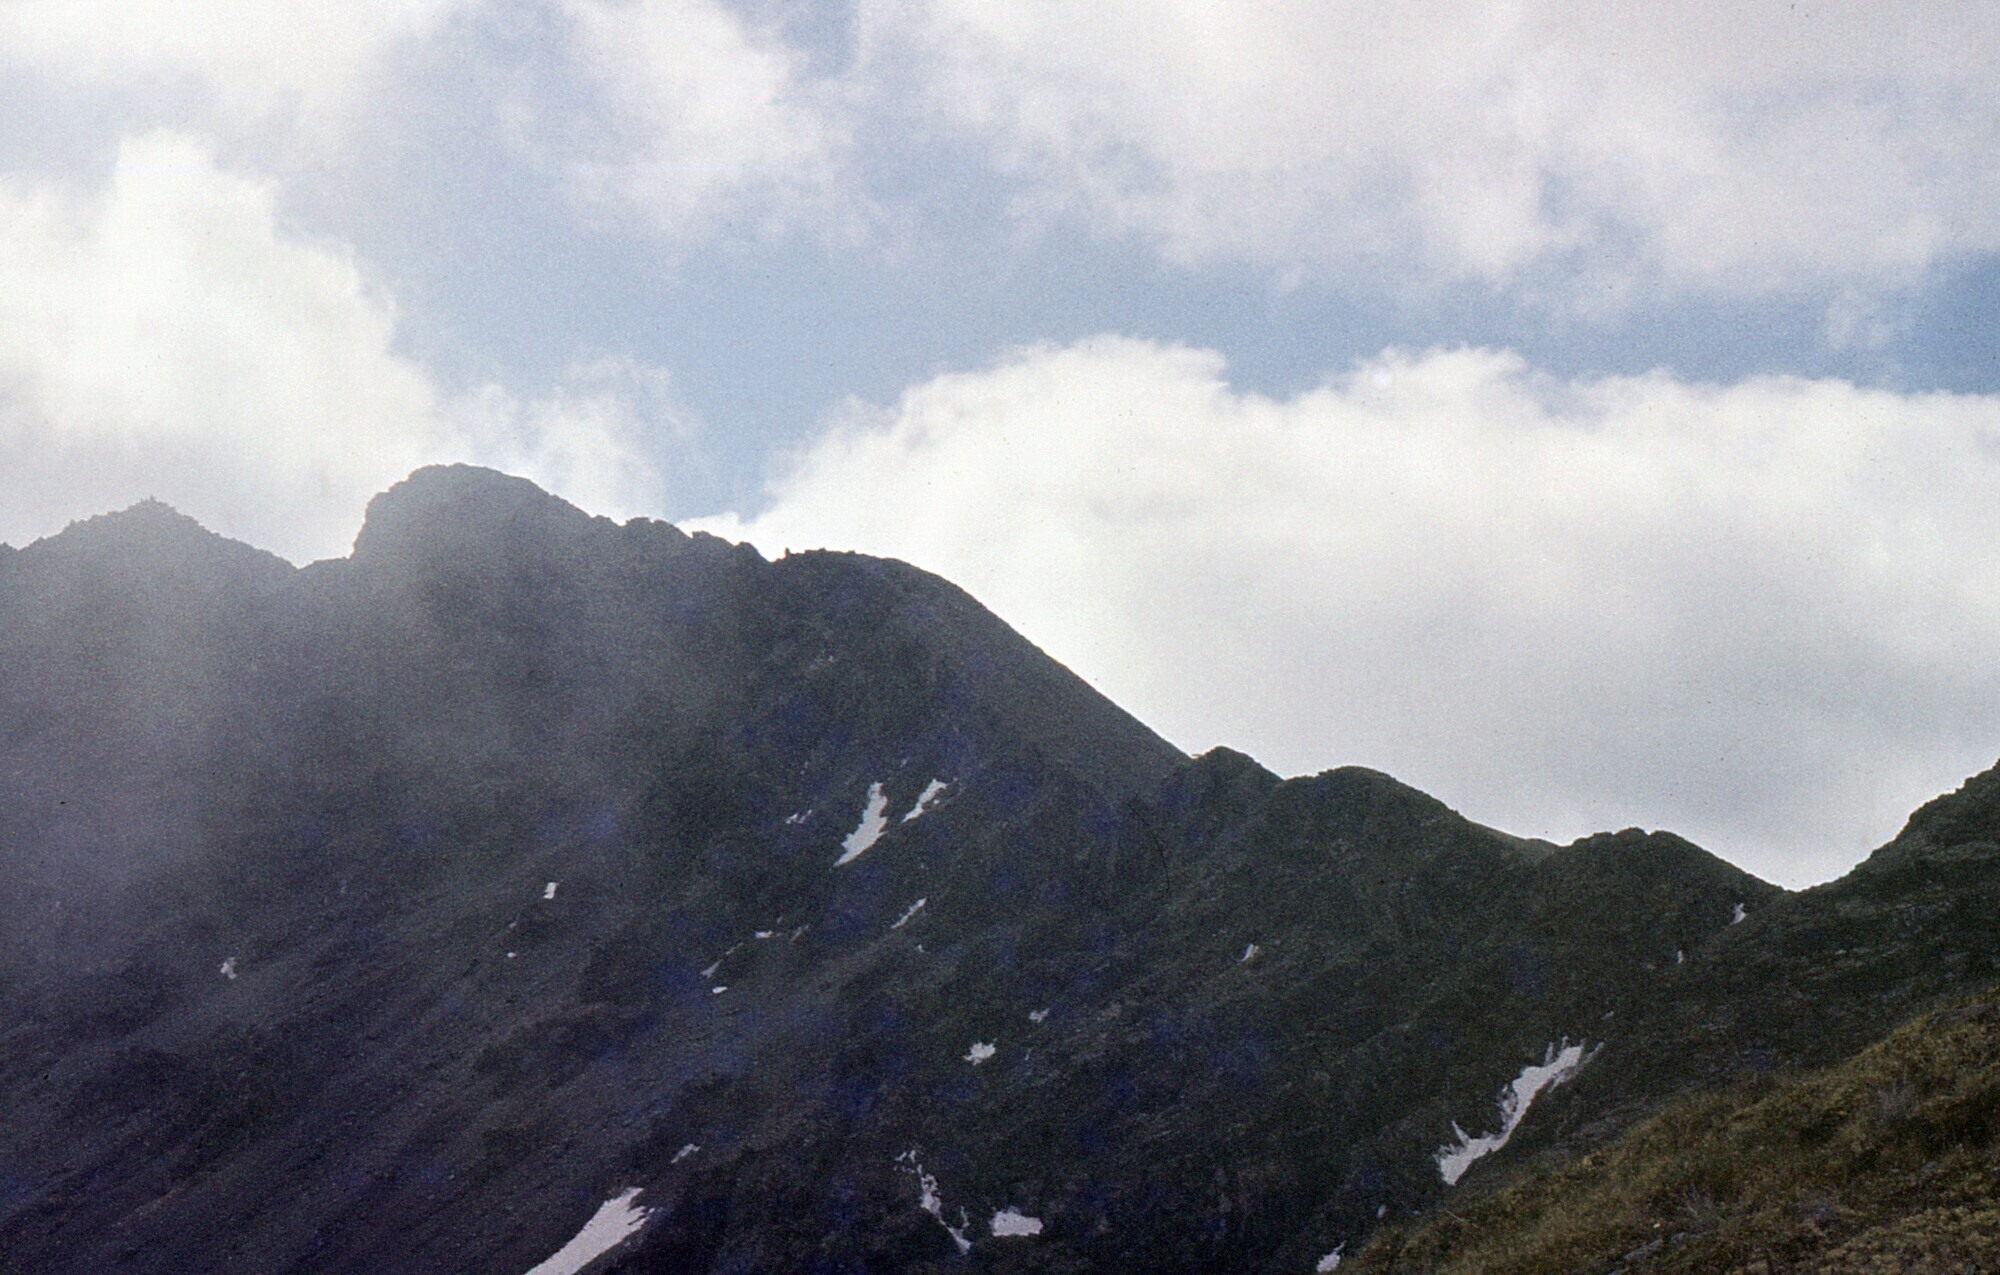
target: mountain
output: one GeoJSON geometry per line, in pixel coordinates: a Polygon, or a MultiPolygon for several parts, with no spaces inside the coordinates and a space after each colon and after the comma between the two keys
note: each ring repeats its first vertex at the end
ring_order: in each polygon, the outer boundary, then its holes
{"type": "Polygon", "coordinates": [[[1669,834],[1625,830],[1558,847],[1486,829],[1388,776],[1356,767],[1287,780],[1226,749],[1186,758],[946,582],[903,564],[836,552],[779,558],[644,519],[616,525],[490,470],[425,469],[373,501],[351,557],[296,569],[149,502],[0,557],[0,1240],[0,1269],[45,1272],[573,1272],[582,1239],[593,1271],[1306,1271],[1431,1208],[1596,1149],[1674,1101],[1778,1069],[1850,1058],[1906,1016],[1992,980],[1993,776],[1920,812],[1900,838],[1839,884],[1792,896],[1669,834]]]}

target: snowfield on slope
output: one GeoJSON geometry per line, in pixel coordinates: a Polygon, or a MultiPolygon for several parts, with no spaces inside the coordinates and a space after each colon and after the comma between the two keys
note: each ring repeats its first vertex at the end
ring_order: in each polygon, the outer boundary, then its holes
{"type": "Polygon", "coordinates": [[[870,784],[866,805],[858,825],[843,841],[843,854],[834,862],[836,867],[852,862],[877,842],[887,827],[886,808],[888,803],[880,781],[870,784]]]}
{"type": "Polygon", "coordinates": [[[906,1165],[916,1177],[920,1188],[919,1208],[933,1216],[951,1237],[960,1253],[964,1254],[970,1251],[972,1244],[966,1234],[969,1222],[964,1209],[960,1209],[960,1224],[956,1227],[945,1221],[937,1179],[923,1169],[915,1148],[896,1156],[896,1163],[906,1165]]]}
{"type": "Polygon", "coordinates": [[[596,1259],[621,1244],[643,1227],[652,1210],[635,1207],[634,1202],[642,1188],[632,1187],[602,1205],[577,1235],[555,1254],[529,1270],[525,1275],[575,1275],[596,1259]]]}
{"type": "Polygon", "coordinates": [[[1039,1235],[1044,1227],[1042,1221],[1038,1218],[1023,1214],[1017,1208],[1009,1207],[994,1213],[989,1224],[991,1232],[995,1237],[1031,1237],[1039,1235]]]}
{"type": "Polygon", "coordinates": [[[1543,1064],[1528,1066],[1501,1092],[1499,1101],[1502,1127],[1496,1132],[1475,1138],[1468,1135],[1454,1121],[1453,1130],[1458,1142],[1440,1147],[1435,1156],[1439,1174],[1447,1185],[1454,1185],[1477,1160],[1504,1147],[1538,1095],[1546,1089],[1564,1083],[1576,1074],[1594,1052],[1587,1053],[1583,1044],[1570,1044],[1566,1039],[1547,1048],[1543,1064]]]}
{"type": "Polygon", "coordinates": [[[902,816],[901,822],[910,822],[925,814],[937,797],[950,787],[948,782],[937,779],[932,779],[918,798],[910,810],[902,816]]]}

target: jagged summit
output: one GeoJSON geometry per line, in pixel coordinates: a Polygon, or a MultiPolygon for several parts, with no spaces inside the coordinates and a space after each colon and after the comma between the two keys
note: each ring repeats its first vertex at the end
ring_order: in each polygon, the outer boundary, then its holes
{"type": "Polygon", "coordinates": [[[1882,868],[1968,841],[2000,839],[2000,763],[1968,779],[1954,792],[1936,797],[1914,811],[1897,837],[1876,852],[1867,862],[1882,868]]]}
{"type": "Polygon", "coordinates": [[[122,510],[99,514],[70,522],[63,531],[35,543],[119,540],[134,544],[163,537],[184,539],[221,538],[169,504],[154,497],[147,497],[122,510]]]}
{"type": "Polygon", "coordinates": [[[150,580],[161,585],[177,581],[184,584],[214,575],[240,585],[247,577],[270,580],[295,570],[278,556],[217,534],[165,502],[150,497],[123,510],[74,521],[61,532],[38,540],[18,552],[23,562],[60,560],[103,576],[150,580]]]}
{"type": "Polygon", "coordinates": [[[359,561],[442,554],[522,538],[566,539],[585,530],[599,520],[524,478],[466,464],[425,466],[370,500],[362,527],[356,538],[353,557],[359,561]]]}

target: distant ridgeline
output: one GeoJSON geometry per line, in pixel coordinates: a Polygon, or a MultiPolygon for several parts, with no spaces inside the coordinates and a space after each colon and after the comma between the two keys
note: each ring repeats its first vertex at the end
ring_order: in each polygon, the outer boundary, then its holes
{"type": "Polygon", "coordinates": [[[900,563],[826,552],[779,560],[656,522],[594,519],[520,480],[462,467],[423,470],[374,501],[351,557],[297,569],[150,503],[0,556],[0,1270],[31,1272],[722,1272],[1526,1270],[1786,1269],[1872,1235],[1979,1236],[1976,1160],[1993,1134],[1985,1002],[1883,1041],[1896,1025],[1992,983],[2000,947],[2000,779],[1989,773],[1919,811],[1899,837],[1839,883],[1790,895],[1667,833],[1620,832],[1557,847],[1488,830],[1385,775],[1357,768],[1283,781],[1235,752],[1186,758],[946,582],[900,563]],[[1764,1178],[1812,1158],[1811,1190],[1772,1195],[1764,1178]],[[1923,1191],[1886,1186],[1906,1161],[1923,1191]]]}

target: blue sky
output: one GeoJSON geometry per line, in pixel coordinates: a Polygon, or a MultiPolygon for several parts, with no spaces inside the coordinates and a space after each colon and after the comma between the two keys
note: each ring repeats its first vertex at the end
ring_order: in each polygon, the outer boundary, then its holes
{"type": "Polygon", "coordinates": [[[1352,762],[1383,768],[1500,827],[1564,839],[1606,826],[1670,827],[1788,885],[1828,878],[1893,833],[1909,807],[2000,757],[2000,512],[2000,167],[2000,19],[1989,5],[1441,3],[1406,13],[1304,0],[1063,4],[1047,0],[292,0],[0,0],[0,538],[19,544],[148,495],[297,561],[346,552],[368,496],[423,462],[468,459],[527,474],[592,511],[670,518],[781,550],[822,544],[897,555],[948,575],[1186,749],[1231,743],[1289,774],[1352,762]]]}

